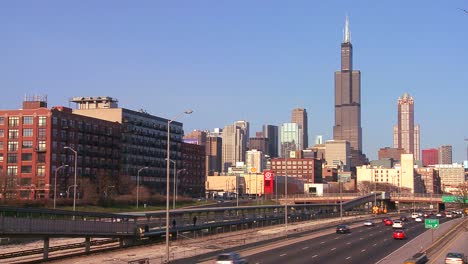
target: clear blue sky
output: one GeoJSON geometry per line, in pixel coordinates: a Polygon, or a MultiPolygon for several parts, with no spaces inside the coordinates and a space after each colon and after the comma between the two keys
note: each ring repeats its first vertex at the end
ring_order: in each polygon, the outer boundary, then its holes
{"type": "Polygon", "coordinates": [[[0,109],[18,109],[25,94],[47,94],[49,105],[68,105],[68,99],[74,96],[111,96],[117,98],[120,106],[132,109],[142,108],[155,115],[170,118],[188,108],[194,109],[194,113],[182,119],[186,132],[196,129],[214,129],[242,119],[251,122],[251,135],[260,130],[262,125],[289,122],[291,110],[296,107],[306,108],[309,113],[309,137],[312,142],[318,133],[331,140],[334,121],[334,72],[340,68],[340,44],[342,40],[345,16],[349,14],[354,50],[354,68],[362,71],[362,120],[364,152],[371,158],[376,158],[378,148],[393,145],[392,127],[397,121],[397,99],[406,91],[415,98],[415,122],[421,126],[421,147],[428,148],[448,144],[453,145],[454,161],[466,160],[466,144],[463,137],[468,137],[467,107],[468,77],[468,15],[457,8],[468,9],[468,0],[323,1],[263,1],[257,0],[213,1],[47,1],[0,1],[0,83],[2,94],[0,109]]]}

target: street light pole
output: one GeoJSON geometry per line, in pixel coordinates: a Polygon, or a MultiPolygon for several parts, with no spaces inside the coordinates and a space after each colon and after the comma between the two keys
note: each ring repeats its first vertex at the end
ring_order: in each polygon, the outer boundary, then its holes
{"type": "Polygon", "coordinates": [[[140,186],[139,181],[140,176],[139,178],[139,176],[141,171],[145,169],[147,169],[150,167],[144,167],[140,168],[137,172],[137,182],[136,203],[137,210],[139,207],[139,184],[140,186]]]}
{"type": "Polygon", "coordinates": [[[170,162],[172,162],[174,165],[174,171],[173,188],[173,209],[175,209],[176,199],[176,173],[177,175],[176,168],[176,161],[175,161],[171,159],[170,162]]]}
{"type": "Polygon", "coordinates": [[[343,171],[343,165],[341,161],[340,162],[340,170],[341,174],[338,175],[338,179],[340,194],[340,221],[343,222],[343,214],[342,216],[343,210],[342,205],[343,201],[342,196],[342,182],[341,175],[343,171]]]}
{"type": "Polygon", "coordinates": [[[288,230],[288,185],[287,181],[288,177],[287,172],[288,155],[288,151],[291,151],[291,149],[293,145],[292,144],[288,146],[290,147],[285,148],[286,153],[285,156],[285,209],[284,207],[285,215],[285,230],[286,236],[287,238],[288,230]]]}
{"type": "Polygon", "coordinates": [[[68,165],[62,165],[57,168],[56,168],[55,172],[54,187],[54,193],[53,208],[56,209],[56,195],[57,179],[57,173],[59,169],[66,167],[68,167],[68,165]]]}
{"type": "Polygon", "coordinates": [[[166,169],[166,262],[169,263],[170,256],[169,247],[169,231],[170,223],[169,214],[170,206],[169,208],[170,202],[170,196],[169,198],[170,190],[170,124],[182,115],[185,114],[190,114],[194,111],[192,110],[187,110],[182,113],[181,113],[172,119],[167,121],[167,148],[166,169]]]}
{"type": "Polygon", "coordinates": [[[68,146],[65,146],[64,149],[68,149],[72,151],[73,152],[75,156],[74,173],[74,187],[73,204],[73,211],[77,210],[76,209],[76,192],[77,182],[76,184],[77,178],[77,151],[76,151],[72,148],[68,146]]]}

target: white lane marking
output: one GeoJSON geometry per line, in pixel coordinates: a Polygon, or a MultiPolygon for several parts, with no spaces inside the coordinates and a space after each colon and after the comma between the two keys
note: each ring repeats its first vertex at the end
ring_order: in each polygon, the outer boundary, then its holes
{"type": "Polygon", "coordinates": [[[373,234],[370,234],[370,236],[373,236],[373,234]]]}
{"type": "Polygon", "coordinates": [[[310,247],[303,247],[302,250],[305,250],[309,248],[310,247]]]}
{"type": "Polygon", "coordinates": [[[384,241],[387,241],[387,239],[384,239],[384,241]]]}
{"type": "Polygon", "coordinates": [[[339,239],[339,237],[336,237],[335,240],[339,239]]]}
{"type": "Polygon", "coordinates": [[[363,249],[362,251],[361,249],[361,252],[365,252],[366,250],[367,249],[363,249]]]}
{"type": "Polygon", "coordinates": [[[351,243],[352,242],[348,242],[347,245],[350,245],[351,243]]]}
{"type": "Polygon", "coordinates": [[[281,254],[280,257],[286,256],[288,254],[283,253],[285,254],[281,254]]]}
{"type": "Polygon", "coordinates": [[[319,255],[316,255],[312,256],[312,258],[314,258],[318,256],[319,255]]]}
{"type": "Polygon", "coordinates": [[[350,256],[345,259],[347,260],[351,258],[352,257],[350,256]]]}
{"type": "Polygon", "coordinates": [[[360,239],[361,240],[363,240],[362,236],[360,239]]]}
{"type": "Polygon", "coordinates": [[[377,243],[373,245],[374,247],[377,246],[377,243]]]}
{"type": "Polygon", "coordinates": [[[326,242],[323,241],[319,244],[324,244],[326,242]]]}
{"type": "Polygon", "coordinates": [[[336,249],[336,248],[332,248],[331,251],[337,250],[336,249]]]}

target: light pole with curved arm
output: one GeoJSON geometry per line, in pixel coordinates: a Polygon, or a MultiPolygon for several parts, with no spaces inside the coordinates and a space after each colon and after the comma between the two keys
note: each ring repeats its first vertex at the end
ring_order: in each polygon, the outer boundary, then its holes
{"type": "Polygon", "coordinates": [[[64,149],[68,149],[72,151],[73,152],[75,157],[74,172],[74,187],[73,204],[73,211],[77,210],[76,209],[76,192],[77,182],[76,184],[77,178],[77,159],[78,155],[77,151],[76,151],[72,148],[68,146],[65,146],[64,149]]]}
{"type": "Polygon", "coordinates": [[[57,168],[56,168],[55,172],[54,187],[54,193],[53,208],[56,209],[56,196],[57,180],[57,174],[58,170],[62,169],[60,168],[68,167],[68,165],[62,165],[57,168]]]}
{"type": "Polygon", "coordinates": [[[169,247],[169,231],[170,223],[169,214],[170,196],[169,198],[170,190],[170,127],[171,123],[184,114],[189,114],[193,113],[193,110],[187,110],[179,114],[170,120],[167,121],[167,148],[166,169],[166,262],[169,263],[170,256],[169,247]]]}
{"type": "Polygon", "coordinates": [[[285,209],[284,207],[285,213],[285,233],[287,238],[288,232],[288,185],[287,181],[288,177],[287,172],[288,159],[288,155],[294,145],[294,147],[297,145],[293,144],[290,144],[289,146],[285,148],[285,190],[285,209]]]}
{"type": "Polygon", "coordinates": [[[137,173],[137,186],[136,201],[136,206],[138,210],[139,207],[139,177],[140,179],[139,175],[142,170],[150,168],[148,167],[143,167],[139,169],[137,173]]]}

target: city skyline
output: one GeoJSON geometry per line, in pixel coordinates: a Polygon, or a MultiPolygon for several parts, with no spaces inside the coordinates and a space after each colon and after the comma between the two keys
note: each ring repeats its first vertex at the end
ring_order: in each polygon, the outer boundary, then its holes
{"type": "Polygon", "coordinates": [[[467,113],[463,94],[468,82],[464,67],[468,58],[465,51],[467,15],[456,8],[466,7],[466,1],[455,1],[448,3],[428,3],[423,1],[380,3],[367,6],[366,1],[322,3],[298,2],[287,6],[273,0],[266,9],[262,4],[249,2],[221,3],[210,1],[203,3],[161,3],[143,2],[137,7],[121,2],[69,3],[46,1],[39,4],[32,1],[26,7],[17,3],[4,3],[1,19],[5,26],[0,30],[5,40],[0,46],[4,53],[2,86],[4,91],[0,109],[17,109],[24,94],[48,94],[49,105],[66,105],[70,97],[108,95],[119,99],[121,107],[143,109],[154,115],[168,118],[187,108],[194,108],[195,114],[183,121],[185,132],[223,127],[238,119],[251,122],[251,132],[260,131],[263,124],[279,125],[288,121],[291,109],[299,107],[309,111],[309,139],[323,134],[324,140],[333,139],[333,74],[340,66],[339,53],[345,15],[349,15],[355,54],[354,61],[361,71],[363,151],[370,159],[375,159],[379,148],[392,146],[392,127],[396,122],[395,99],[405,91],[418,99],[415,117],[421,127],[421,149],[453,145],[453,162],[465,161],[468,126],[463,118],[467,113]]]}

